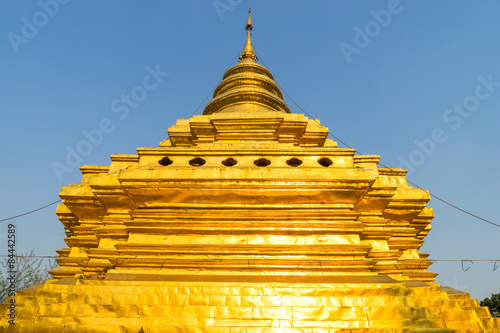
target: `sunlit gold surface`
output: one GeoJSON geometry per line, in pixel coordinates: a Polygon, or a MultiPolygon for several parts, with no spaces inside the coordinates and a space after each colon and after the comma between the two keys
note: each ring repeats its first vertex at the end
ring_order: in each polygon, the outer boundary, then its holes
{"type": "Polygon", "coordinates": [[[137,148],[137,155],[112,155],[110,166],[83,166],[81,183],[63,187],[60,193],[63,202],[56,211],[66,230],[68,248],[58,251],[60,268],[50,272],[54,280],[18,292],[15,298],[18,314],[15,326],[8,326],[5,304],[0,332],[138,332],[142,327],[145,332],[422,332],[500,332],[500,323],[467,294],[433,283],[436,274],[426,270],[431,264],[419,250],[429,230],[433,212],[426,205],[430,198],[428,192],[407,186],[404,170],[377,167],[379,157],[375,155],[355,155],[353,149],[340,148],[327,137],[328,130],[316,120],[290,113],[272,76],[266,68],[255,63],[249,35],[241,63],[228,70],[202,115],[180,120],[168,130],[169,138],[156,147],[137,148]],[[226,166],[229,157],[238,163],[226,166]],[[263,167],[261,159],[271,163],[263,167]]]}

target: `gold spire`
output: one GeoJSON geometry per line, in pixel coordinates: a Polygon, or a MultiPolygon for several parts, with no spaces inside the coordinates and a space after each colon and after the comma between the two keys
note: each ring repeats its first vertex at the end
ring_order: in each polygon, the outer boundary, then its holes
{"type": "Polygon", "coordinates": [[[291,113],[287,105],[283,100],[283,96],[277,84],[268,69],[256,62],[257,58],[252,45],[250,32],[253,28],[250,16],[251,11],[249,8],[248,13],[248,19],[245,28],[247,35],[247,40],[241,56],[239,63],[228,69],[213,93],[213,99],[206,104],[203,114],[208,115],[220,112],[244,112],[249,111],[253,112],[260,111],[264,112],[275,111],[286,113],[291,113]]]}
{"type": "Polygon", "coordinates": [[[247,23],[245,27],[245,29],[247,32],[247,38],[246,43],[241,56],[239,58],[239,62],[240,62],[246,59],[251,62],[256,62],[257,58],[254,51],[251,40],[251,35],[250,31],[254,28],[251,22],[251,10],[249,7],[248,14],[248,18],[247,23]]]}
{"type": "Polygon", "coordinates": [[[249,31],[247,30],[252,30],[253,28],[253,26],[251,22],[251,8],[249,8],[248,11],[248,18],[247,23],[245,29],[245,30],[249,31]]]}

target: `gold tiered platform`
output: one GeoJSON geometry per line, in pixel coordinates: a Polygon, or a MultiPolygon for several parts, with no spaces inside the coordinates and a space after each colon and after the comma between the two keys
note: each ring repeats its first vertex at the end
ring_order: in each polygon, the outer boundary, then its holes
{"type": "Polygon", "coordinates": [[[251,42],[251,21],[247,25],[247,41],[239,63],[228,70],[202,115],[180,120],[168,130],[169,138],[157,147],[139,148],[136,155],[112,155],[110,166],[84,166],[82,183],[62,188],[57,213],[66,230],[68,248],[58,251],[60,268],[50,271],[54,280],[18,292],[14,299],[17,312],[16,325],[8,325],[8,309],[4,306],[1,332],[175,332],[222,332],[226,333],[309,332],[500,332],[500,319],[491,318],[489,311],[467,294],[434,283],[435,274],[427,270],[431,264],[419,250],[429,230],[433,212],[426,205],[430,198],[428,192],[407,186],[404,170],[377,167],[379,157],[374,155],[356,155],[353,149],[340,148],[327,137],[328,130],[317,120],[291,113],[270,72],[257,63],[251,42]]]}

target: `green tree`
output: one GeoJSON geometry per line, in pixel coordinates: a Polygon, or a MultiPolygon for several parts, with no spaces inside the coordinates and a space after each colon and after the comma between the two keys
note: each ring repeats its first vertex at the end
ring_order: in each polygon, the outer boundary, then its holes
{"type": "MultiPolygon", "coordinates": [[[[25,289],[35,284],[43,283],[52,277],[47,271],[53,269],[58,266],[54,259],[40,258],[35,256],[34,250],[30,250],[32,252],[19,255],[15,257],[14,269],[15,271],[15,281],[14,285],[16,290],[25,289]]],[[[0,261],[0,303],[4,303],[10,292],[11,282],[8,278],[12,275],[8,271],[12,262],[12,258],[7,257],[0,261]]]]}
{"type": "Polygon", "coordinates": [[[498,294],[493,294],[492,293],[491,298],[485,298],[484,300],[480,301],[480,305],[489,307],[490,312],[493,317],[500,317],[500,293],[496,293],[498,294]]]}

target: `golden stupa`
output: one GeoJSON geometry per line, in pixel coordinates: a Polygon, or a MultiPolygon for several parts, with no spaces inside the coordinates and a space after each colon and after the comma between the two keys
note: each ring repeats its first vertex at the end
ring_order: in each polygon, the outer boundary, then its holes
{"type": "Polygon", "coordinates": [[[328,131],[318,120],[291,113],[270,71],[258,63],[250,40],[252,25],[249,17],[246,43],[238,64],[227,70],[202,115],[180,120],[168,130],[169,138],[156,147],[137,148],[137,155],[112,155],[110,166],[82,166],[82,183],[63,187],[60,193],[63,203],[58,206],[57,213],[66,230],[68,248],[58,251],[60,267],[50,272],[54,280],[20,291],[3,305],[1,332],[146,332],[217,332],[221,333],[312,332],[500,332],[500,319],[492,318],[488,310],[467,294],[434,283],[435,274],[427,270],[431,263],[420,249],[434,213],[426,205],[430,198],[428,192],[408,186],[403,169],[377,167],[379,155],[355,155],[355,149],[340,148],[327,137],[328,131]],[[15,325],[9,325],[9,305],[16,303],[15,325]]]}

